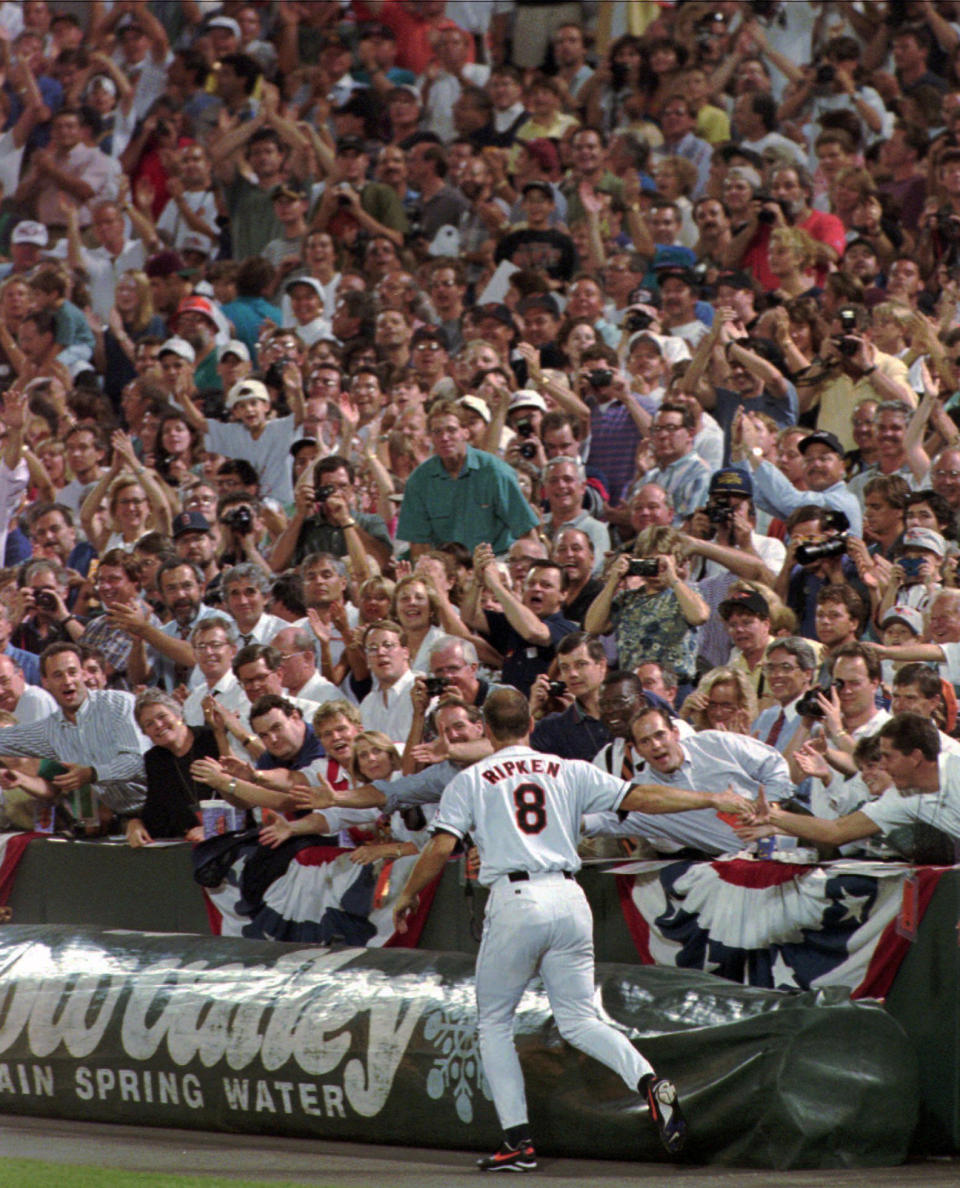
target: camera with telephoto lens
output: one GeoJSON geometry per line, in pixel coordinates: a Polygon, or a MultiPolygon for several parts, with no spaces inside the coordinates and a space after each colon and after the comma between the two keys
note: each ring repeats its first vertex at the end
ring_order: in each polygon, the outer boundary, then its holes
{"type": "Polygon", "coordinates": [[[856,355],[861,345],[859,339],[852,336],[857,328],[856,312],[848,308],[843,308],[838,313],[837,317],[841,327],[842,333],[832,338],[833,343],[841,354],[848,358],[856,355]]]}
{"type": "Polygon", "coordinates": [[[234,530],[239,536],[245,536],[253,530],[253,515],[251,509],[245,505],[241,505],[225,513],[222,517],[222,523],[234,530]]]}
{"type": "Polygon", "coordinates": [[[634,576],[649,577],[656,576],[659,572],[659,558],[631,558],[628,565],[627,576],[634,576]]]}
{"type": "Polygon", "coordinates": [[[441,695],[450,683],[449,679],[445,677],[431,676],[424,677],[424,683],[427,694],[432,697],[441,695]]]}
{"type": "Polygon", "coordinates": [[[323,485],[316,489],[316,501],[321,504],[335,494],[336,488],[332,485],[323,485]]]}
{"type": "Polygon", "coordinates": [[[628,333],[635,333],[639,331],[647,330],[653,322],[652,316],[644,310],[633,310],[628,312],[624,321],[624,330],[628,333]]]}
{"type": "Polygon", "coordinates": [[[614,378],[614,374],[612,370],[608,368],[599,368],[591,370],[587,374],[587,379],[589,384],[592,388],[599,389],[605,388],[611,385],[614,378]]]}
{"type": "Polygon", "coordinates": [[[529,418],[522,418],[517,420],[515,427],[515,431],[517,435],[523,438],[531,438],[534,434],[534,428],[532,422],[529,418]]]}
{"type": "Polygon", "coordinates": [[[828,63],[819,66],[816,71],[815,78],[816,85],[821,87],[830,85],[835,81],[836,75],[836,71],[833,65],[828,63]]]}
{"type": "Polygon", "coordinates": [[[348,195],[352,192],[352,188],[348,182],[340,182],[337,187],[337,205],[340,207],[347,207],[351,205],[350,197],[348,195]]]}
{"type": "Polygon", "coordinates": [[[921,572],[924,561],[922,557],[901,557],[898,562],[904,574],[907,579],[917,579],[921,577],[921,572]]]}
{"type": "Polygon", "coordinates": [[[41,589],[35,595],[34,601],[37,608],[47,611],[55,612],[58,607],[58,602],[56,596],[50,591],[41,589]]]}
{"type": "Polygon", "coordinates": [[[566,691],[567,687],[566,682],[559,680],[552,680],[548,682],[548,694],[552,697],[558,697],[563,695],[566,691]]]}
{"type": "Polygon", "coordinates": [[[797,702],[796,711],[799,716],[822,720],[825,716],[824,711],[817,700],[819,695],[829,698],[830,687],[817,687],[806,691],[797,702]]]}
{"type": "Polygon", "coordinates": [[[827,558],[842,556],[846,551],[846,541],[844,537],[836,537],[822,542],[807,544],[801,544],[797,549],[795,555],[797,563],[801,565],[808,565],[827,558]]]}

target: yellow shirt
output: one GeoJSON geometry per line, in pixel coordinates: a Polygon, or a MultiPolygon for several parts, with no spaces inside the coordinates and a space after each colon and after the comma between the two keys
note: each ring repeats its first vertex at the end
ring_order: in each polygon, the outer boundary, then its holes
{"type": "MultiPolygon", "coordinates": [[[[869,397],[879,399],[867,375],[855,381],[845,374],[838,374],[821,387],[815,402],[818,407],[816,427],[834,434],[847,451],[855,447],[851,419],[854,408],[860,400],[869,397]]],[[[875,357],[876,368],[889,378],[909,388],[907,366],[902,360],[877,350],[875,357]]]]}

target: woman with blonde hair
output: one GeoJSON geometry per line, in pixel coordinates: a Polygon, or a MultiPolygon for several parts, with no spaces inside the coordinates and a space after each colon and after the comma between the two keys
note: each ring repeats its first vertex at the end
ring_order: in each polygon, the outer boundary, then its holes
{"type": "Polygon", "coordinates": [[[777,227],[771,232],[768,251],[769,268],[777,277],[780,283],[772,295],[785,302],[801,296],[815,296],[818,291],[814,283],[811,272],[816,260],[816,245],[810,236],[799,227],[777,227]]]}
{"type": "Polygon", "coordinates": [[[717,667],[705,674],[701,679],[695,691],[685,699],[679,715],[698,731],[712,729],[748,735],[750,726],[758,714],[757,699],[749,678],[743,671],[733,667],[717,667]]]}
{"type": "Polygon", "coordinates": [[[420,574],[414,573],[400,579],[395,586],[391,618],[400,624],[406,634],[411,668],[420,672],[429,673],[429,652],[434,642],[446,633],[440,625],[440,600],[434,586],[420,574]]]}
{"type": "Polygon", "coordinates": [[[172,528],[171,510],[158,479],[136,458],[129,435],[116,430],[111,439],[113,458],[111,465],[85,499],[80,511],[80,518],[88,539],[100,555],[114,547],[131,550],[145,533],[153,531],[169,536],[172,528]],[[97,514],[106,495],[111,522],[104,528],[98,524],[97,514]]]}
{"type": "Polygon", "coordinates": [[[113,307],[110,311],[103,333],[95,335],[96,340],[93,360],[98,372],[104,376],[104,390],[114,404],[118,403],[124,387],[136,377],[136,344],[144,337],[165,337],[165,322],[155,313],[150,280],[142,270],[130,269],[122,273],[116,283],[113,307]]]}

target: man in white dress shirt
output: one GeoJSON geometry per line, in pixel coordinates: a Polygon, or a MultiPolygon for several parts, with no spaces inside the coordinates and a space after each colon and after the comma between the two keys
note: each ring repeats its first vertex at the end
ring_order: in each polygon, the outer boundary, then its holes
{"type": "Polygon", "coordinates": [[[413,705],[410,694],[415,678],[409,664],[409,654],[404,633],[399,625],[388,620],[380,620],[368,625],[363,635],[363,645],[375,684],[373,689],[361,702],[361,715],[365,729],[381,731],[397,742],[405,743],[413,718],[413,705]]]}
{"type": "Polygon", "coordinates": [[[297,698],[321,703],[342,697],[338,688],[319,674],[316,665],[315,638],[311,632],[291,625],[278,632],[269,642],[282,655],[281,672],[285,691],[297,698]]]}
{"type": "Polygon", "coordinates": [[[237,633],[243,647],[251,643],[268,644],[274,636],[288,625],[285,621],[265,611],[266,601],[270,594],[270,580],[261,568],[250,561],[232,567],[222,576],[221,583],[224,605],[236,622],[237,633]]]}

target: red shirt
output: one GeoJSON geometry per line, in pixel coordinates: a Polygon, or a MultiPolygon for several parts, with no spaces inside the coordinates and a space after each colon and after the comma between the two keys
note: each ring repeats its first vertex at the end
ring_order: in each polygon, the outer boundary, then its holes
{"type": "MultiPolygon", "coordinates": [[[[354,0],[353,9],[358,21],[378,21],[392,30],[396,34],[397,52],[396,65],[421,75],[435,55],[434,46],[441,29],[460,28],[450,17],[426,20],[410,10],[404,0],[384,0],[379,13],[372,12],[362,0],[354,0]]],[[[469,40],[468,61],[474,61],[475,57],[472,36],[469,40]]]]}

